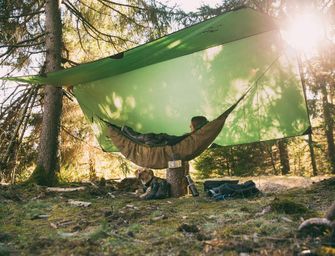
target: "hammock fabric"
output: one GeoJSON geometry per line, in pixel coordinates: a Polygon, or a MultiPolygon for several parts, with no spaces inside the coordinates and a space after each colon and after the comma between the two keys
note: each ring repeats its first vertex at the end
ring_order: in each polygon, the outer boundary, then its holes
{"type": "Polygon", "coordinates": [[[205,150],[210,146],[222,129],[229,114],[235,109],[239,102],[246,96],[244,94],[236,103],[217,118],[209,122],[197,130],[185,136],[179,136],[179,140],[175,138],[176,143],[172,145],[160,145],[156,146],[152,145],[141,144],[131,138],[124,133],[121,128],[107,122],[108,127],[107,136],[126,158],[139,166],[147,168],[162,169],[168,167],[168,162],[175,160],[189,161],[200,155],[205,150]]]}

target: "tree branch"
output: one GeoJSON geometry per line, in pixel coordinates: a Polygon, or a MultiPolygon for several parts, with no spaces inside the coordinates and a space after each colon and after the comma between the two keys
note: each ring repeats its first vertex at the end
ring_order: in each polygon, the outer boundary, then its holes
{"type": "MultiPolygon", "coordinates": [[[[1,45],[0,48],[7,48],[14,47],[12,48],[16,47],[14,48],[21,47],[29,47],[29,43],[28,45],[25,44],[33,41],[34,41],[46,35],[44,34],[46,33],[41,33],[43,34],[38,35],[35,37],[24,40],[16,43],[17,44],[5,45],[1,45]]],[[[37,43],[37,45],[42,44],[40,43],[44,43],[44,40],[43,42],[37,43]]],[[[35,46],[35,44],[30,45],[33,46],[35,46]]]]}
{"type": "MultiPolygon", "coordinates": [[[[64,1],[64,5],[68,8],[68,10],[72,13],[85,24],[87,25],[87,27],[97,35],[99,34],[108,38],[112,41],[113,38],[125,42],[131,42],[135,44],[137,43],[130,40],[125,40],[125,39],[118,36],[112,35],[107,34],[101,31],[91,24],[81,13],[75,6],[68,1],[64,1]]],[[[102,40],[106,42],[110,42],[110,41],[100,38],[102,40]]]]}
{"type": "Polygon", "coordinates": [[[127,4],[123,4],[112,1],[106,0],[101,0],[107,3],[116,5],[126,7],[140,10],[145,11],[145,8],[144,8],[137,6],[127,4]]]}

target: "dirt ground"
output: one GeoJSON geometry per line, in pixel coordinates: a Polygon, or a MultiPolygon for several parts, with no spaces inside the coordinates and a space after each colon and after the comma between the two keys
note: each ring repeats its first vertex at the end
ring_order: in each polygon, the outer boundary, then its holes
{"type": "MultiPolygon", "coordinates": [[[[240,255],[335,255],[335,242],[327,232],[313,236],[299,233],[298,228],[303,220],[312,217],[322,217],[335,198],[335,177],[302,178],[298,177],[254,177],[253,180],[263,193],[255,197],[246,199],[232,199],[220,201],[213,200],[204,193],[202,181],[196,182],[201,195],[196,198],[189,196],[176,199],[171,198],[162,200],[141,201],[132,193],[118,190],[116,182],[63,184],[62,187],[73,187],[84,186],[84,190],[69,192],[49,192],[46,187],[32,185],[0,186],[0,255],[240,255]],[[76,201],[91,203],[75,205],[76,201]]],[[[242,182],[251,178],[242,178],[242,182]]]]}

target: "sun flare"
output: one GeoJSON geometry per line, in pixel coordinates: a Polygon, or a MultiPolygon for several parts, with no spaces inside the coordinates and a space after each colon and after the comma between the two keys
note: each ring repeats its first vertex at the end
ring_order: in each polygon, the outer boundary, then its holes
{"type": "Polygon", "coordinates": [[[306,52],[304,53],[309,53],[318,47],[322,39],[324,34],[323,23],[321,17],[310,13],[306,13],[295,17],[288,22],[286,24],[282,31],[283,38],[288,42],[288,44],[295,48],[296,50],[306,52]]]}

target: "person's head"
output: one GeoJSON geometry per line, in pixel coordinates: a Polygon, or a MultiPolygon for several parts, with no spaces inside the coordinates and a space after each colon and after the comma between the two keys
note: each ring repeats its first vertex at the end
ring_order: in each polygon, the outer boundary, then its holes
{"type": "Polygon", "coordinates": [[[193,118],[192,116],[191,123],[190,127],[192,132],[199,129],[203,126],[208,123],[208,121],[206,117],[204,116],[194,116],[193,118]]]}

